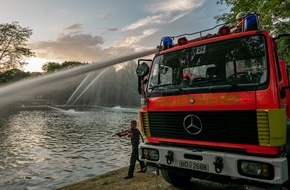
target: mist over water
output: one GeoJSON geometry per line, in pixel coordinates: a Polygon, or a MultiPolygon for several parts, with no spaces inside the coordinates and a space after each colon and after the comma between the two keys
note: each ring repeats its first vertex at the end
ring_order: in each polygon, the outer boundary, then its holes
{"type": "Polygon", "coordinates": [[[130,140],[126,138],[112,137],[116,132],[129,128],[129,121],[132,119],[137,119],[137,113],[116,109],[101,109],[97,111],[83,111],[81,112],[73,110],[22,111],[17,114],[11,116],[7,122],[2,126],[0,126],[0,189],[27,190],[52,189],[73,183],[125,166],[129,164],[130,144],[130,140]]]}

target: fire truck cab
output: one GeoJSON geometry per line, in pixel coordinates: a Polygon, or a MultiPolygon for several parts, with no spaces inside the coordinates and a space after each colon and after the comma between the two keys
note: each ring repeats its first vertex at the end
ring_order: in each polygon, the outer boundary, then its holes
{"type": "Polygon", "coordinates": [[[290,99],[289,88],[289,82],[286,63],[279,57],[275,41],[267,31],[259,29],[258,18],[257,14],[249,14],[243,18],[243,24],[237,33],[226,25],[219,25],[213,28],[220,27],[216,34],[202,35],[212,29],[184,35],[162,38],[159,48],[159,52],[155,55],[153,61],[142,59],[138,61],[137,73],[141,98],[142,109],[139,113],[139,118],[141,130],[146,137],[146,143],[139,146],[139,157],[150,166],[160,168],[163,178],[174,186],[181,187],[192,185],[191,179],[195,178],[221,182],[230,180],[234,183],[241,184],[246,188],[254,187],[264,189],[274,188],[279,189],[288,189],[289,169],[290,142],[288,133],[290,133],[288,120],[290,115],[289,106],[290,99]],[[198,38],[190,39],[186,37],[199,34],[198,38]]]}

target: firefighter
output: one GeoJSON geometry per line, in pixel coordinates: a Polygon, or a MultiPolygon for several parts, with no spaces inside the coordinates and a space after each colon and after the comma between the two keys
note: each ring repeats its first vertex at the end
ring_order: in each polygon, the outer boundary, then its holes
{"type": "Polygon", "coordinates": [[[246,15],[246,13],[244,12],[239,12],[236,16],[236,26],[231,29],[232,34],[233,33],[237,33],[242,31],[243,30],[243,26],[244,18],[246,15]]]}
{"type": "Polygon", "coordinates": [[[124,179],[128,179],[133,178],[134,168],[135,170],[135,165],[136,161],[139,161],[140,165],[140,171],[137,171],[143,173],[144,171],[145,173],[147,169],[145,164],[143,161],[139,160],[138,155],[138,148],[140,140],[140,136],[143,139],[140,132],[137,128],[137,122],[136,120],[132,120],[131,123],[131,130],[129,134],[128,135],[131,139],[132,150],[131,155],[129,168],[128,173],[128,175],[124,177],[124,179]]]}
{"type": "Polygon", "coordinates": [[[239,12],[236,16],[237,23],[237,27],[242,27],[243,26],[243,22],[244,18],[246,15],[246,13],[244,12],[239,12]]]}

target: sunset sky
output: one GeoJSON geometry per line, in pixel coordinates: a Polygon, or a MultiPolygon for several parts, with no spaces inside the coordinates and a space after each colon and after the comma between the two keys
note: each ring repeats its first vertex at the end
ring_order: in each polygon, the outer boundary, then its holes
{"type": "Polygon", "coordinates": [[[190,33],[213,27],[216,23],[214,16],[227,12],[229,8],[217,5],[215,0],[110,0],[15,0],[0,0],[1,4],[0,9],[0,24],[9,23],[16,21],[23,27],[28,27],[33,30],[33,34],[28,42],[29,46],[37,56],[26,61],[30,63],[25,69],[27,71],[40,71],[43,64],[49,61],[59,62],[68,61],[95,62],[113,56],[119,56],[156,47],[160,43],[160,39],[165,36],[172,36],[186,33],[190,33]]]}

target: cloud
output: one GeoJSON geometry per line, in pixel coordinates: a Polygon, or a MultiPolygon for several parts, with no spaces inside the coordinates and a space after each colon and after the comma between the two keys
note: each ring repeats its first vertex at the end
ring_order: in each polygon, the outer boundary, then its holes
{"type": "MultiPolygon", "coordinates": [[[[42,41],[29,44],[29,48],[36,53],[37,56],[50,61],[62,62],[65,61],[70,61],[93,62],[114,56],[126,55],[126,54],[135,52],[138,50],[147,49],[142,45],[145,40],[147,44],[152,35],[159,31],[159,26],[170,23],[190,13],[204,4],[205,0],[185,0],[181,1],[171,0],[162,0],[156,1],[150,0],[148,5],[144,7],[144,11],[148,13],[146,17],[140,19],[120,29],[111,27],[112,28],[105,28],[106,32],[113,32],[120,31],[119,39],[112,43],[111,47],[107,48],[104,48],[104,38],[98,35],[86,34],[83,33],[83,26],[79,23],[75,23],[64,27],[60,29],[58,39],[51,41],[42,41]]],[[[99,19],[104,20],[110,19],[111,15],[110,13],[103,13],[99,15],[99,19]]]]}
{"type": "Polygon", "coordinates": [[[109,13],[102,13],[99,15],[99,19],[102,20],[108,20],[111,16],[111,14],[109,13]]]}
{"type": "Polygon", "coordinates": [[[131,30],[139,28],[144,26],[156,24],[161,23],[161,22],[166,20],[166,15],[152,15],[154,16],[149,16],[145,18],[141,19],[138,21],[130,25],[123,28],[122,31],[131,30]]]}
{"type": "Polygon", "coordinates": [[[118,31],[118,28],[109,28],[107,29],[109,32],[113,32],[118,31]]]}
{"type": "Polygon", "coordinates": [[[30,44],[30,48],[35,51],[38,57],[40,57],[51,60],[51,59],[67,61],[93,61],[96,56],[100,56],[100,45],[103,44],[103,38],[98,36],[94,36],[87,34],[69,34],[65,35],[62,35],[58,37],[56,41],[46,41],[30,44]]]}
{"type": "Polygon", "coordinates": [[[30,48],[35,52],[37,57],[51,61],[61,62],[68,61],[93,62],[112,56],[126,53],[130,53],[134,52],[134,49],[130,47],[121,47],[107,48],[105,49],[101,47],[104,42],[103,38],[99,36],[94,36],[90,34],[68,34],[64,35],[62,34],[54,41],[45,41],[33,43],[29,44],[29,48],[30,48]]]}
{"type": "Polygon", "coordinates": [[[122,28],[122,31],[134,30],[143,27],[143,28],[150,27],[154,26],[158,24],[167,24],[172,22],[188,14],[193,11],[193,10],[202,6],[205,1],[206,0],[185,0],[181,1],[171,0],[163,0],[159,1],[152,1],[144,8],[146,12],[148,12],[153,15],[150,15],[137,21],[136,22],[122,28]]]}
{"type": "Polygon", "coordinates": [[[72,25],[70,25],[66,27],[63,28],[64,31],[77,30],[83,29],[82,28],[82,24],[78,23],[72,25]]]}
{"type": "Polygon", "coordinates": [[[63,28],[60,28],[59,32],[65,34],[78,34],[82,32],[82,24],[78,23],[76,23],[71,25],[70,25],[62,27],[63,28]]]}
{"type": "Polygon", "coordinates": [[[198,8],[204,4],[205,0],[184,0],[180,1],[172,0],[161,0],[159,1],[151,1],[145,8],[146,11],[154,14],[158,13],[175,12],[191,11],[196,8],[198,8]]]}
{"type": "Polygon", "coordinates": [[[151,35],[157,32],[158,30],[159,29],[152,28],[150,29],[144,30],[141,35],[132,35],[128,36],[123,39],[122,38],[122,42],[119,42],[117,46],[117,47],[130,46],[136,47],[133,45],[135,45],[142,40],[151,35]]]}

